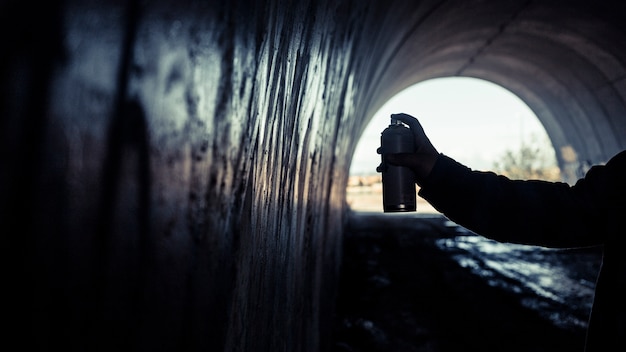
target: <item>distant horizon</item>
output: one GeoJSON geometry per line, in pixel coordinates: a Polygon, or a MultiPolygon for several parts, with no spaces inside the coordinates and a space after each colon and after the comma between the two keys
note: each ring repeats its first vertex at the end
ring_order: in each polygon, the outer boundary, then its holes
{"type": "Polygon", "coordinates": [[[428,80],[410,87],[390,99],[372,118],[357,145],[350,168],[350,175],[371,175],[376,173],[376,168],[380,163],[380,156],[375,151],[380,145],[380,133],[388,126],[391,113],[406,113],[418,118],[431,142],[441,152],[474,169],[492,170],[495,162],[508,150],[518,150],[521,145],[534,137],[548,140],[547,133],[532,110],[517,96],[498,85],[484,80],[465,77],[451,77],[428,80]]]}

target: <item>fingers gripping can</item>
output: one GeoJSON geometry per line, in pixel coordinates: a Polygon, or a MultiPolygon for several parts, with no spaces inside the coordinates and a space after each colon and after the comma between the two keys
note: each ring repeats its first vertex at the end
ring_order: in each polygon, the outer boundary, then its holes
{"type": "Polygon", "coordinates": [[[382,173],[383,205],[384,212],[409,212],[416,211],[416,198],[415,177],[413,171],[406,167],[391,165],[386,162],[384,154],[397,153],[410,153],[414,152],[414,138],[410,129],[404,125],[401,121],[391,118],[391,124],[381,132],[381,146],[378,151],[381,156],[381,164],[376,170],[382,173]]]}

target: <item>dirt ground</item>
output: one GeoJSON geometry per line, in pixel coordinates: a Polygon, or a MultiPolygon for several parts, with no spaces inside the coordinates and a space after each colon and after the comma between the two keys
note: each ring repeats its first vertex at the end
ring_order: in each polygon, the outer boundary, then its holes
{"type": "MultiPolygon", "coordinates": [[[[490,279],[473,274],[469,269],[460,265],[449,252],[442,251],[436,244],[437,239],[447,238],[453,241],[460,233],[441,215],[433,214],[400,219],[392,216],[369,216],[365,213],[354,213],[344,240],[342,271],[334,325],[334,352],[388,351],[406,352],[421,351],[494,351],[502,352],[583,351],[585,325],[560,325],[545,317],[542,307],[530,308],[519,303],[535,299],[532,292],[505,290],[497,285],[490,284],[490,279]]],[[[587,253],[559,254],[559,265],[571,265],[588,280],[594,280],[600,253],[595,250],[587,253]]],[[[586,315],[585,310],[568,312],[566,304],[552,309],[564,316],[586,315]]]]}

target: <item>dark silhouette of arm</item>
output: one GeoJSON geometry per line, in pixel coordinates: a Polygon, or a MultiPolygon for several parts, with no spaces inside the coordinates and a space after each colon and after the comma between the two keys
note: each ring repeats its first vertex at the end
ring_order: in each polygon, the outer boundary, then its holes
{"type": "Polygon", "coordinates": [[[606,217],[610,214],[609,207],[618,206],[617,202],[624,202],[623,193],[624,171],[626,167],[626,152],[621,152],[604,166],[593,166],[585,177],[572,186],[565,183],[533,180],[512,180],[491,172],[474,171],[444,155],[440,155],[428,177],[423,180],[419,194],[451,220],[479,234],[498,241],[552,247],[575,247],[597,245],[604,243],[606,217]]]}

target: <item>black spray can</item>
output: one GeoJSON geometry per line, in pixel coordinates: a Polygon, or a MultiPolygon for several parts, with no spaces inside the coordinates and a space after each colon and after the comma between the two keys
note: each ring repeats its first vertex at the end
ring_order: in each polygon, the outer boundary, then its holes
{"type": "Polygon", "coordinates": [[[414,138],[410,129],[404,125],[401,121],[391,118],[391,124],[381,133],[381,147],[377,150],[381,157],[382,163],[376,170],[382,173],[383,205],[384,212],[409,212],[416,211],[416,196],[415,177],[413,171],[406,167],[390,165],[385,160],[384,153],[410,153],[414,152],[414,138]]]}

